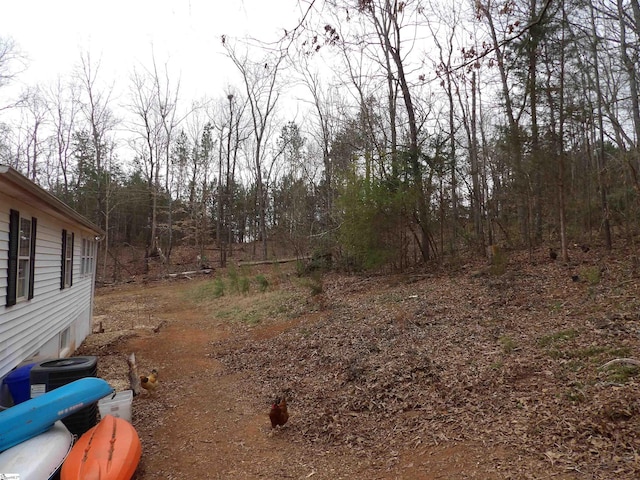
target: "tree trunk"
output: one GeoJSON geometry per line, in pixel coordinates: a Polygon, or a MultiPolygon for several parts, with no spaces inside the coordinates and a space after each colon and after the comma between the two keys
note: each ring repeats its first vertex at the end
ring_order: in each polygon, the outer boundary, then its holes
{"type": "Polygon", "coordinates": [[[470,140],[470,158],[471,164],[472,186],[473,190],[472,195],[472,207],[474,226],[474,230],[477,241],[481,247],[481,251],[485,251],[484,231],[482,213],[482,193],[480,183],[480,172],[479,153],[477,133],[477,108],[476,91],[477,87],[476,82],[476,72],[474,71],[472,75],[472,80],[471,84],[472,94],[470,140]]]}
{"type": "Polygon", "coordinates": [[[563,22],[562,39],[561,46],[559,103],[559,115],[558,156],[558,201],[560,230],[561,250],[561,256],[564,262],[569,262],[567,239],[566,236],[566,217],[564,180],[565,176],[565,156],[563,139],[564,135],[565,113],[564,109],[565,67],[565,32],[564,27],[566,24],[566,15],[564,1],[562,2],[563,22]]]}
{"type": "MultiPolygon", "coordinates": [[[[532,25],[529,31],[530,35],[530,41],[527,45],[529,57],[528,73],[529,83],[528,88],[530,97],[531,115],[531,154],[535,171],[534,178],[534,190],[533,194],[535,199],[533,221],[535,242],[540,243],[542,239],[542,216],[543,208],[542,181],[543,161],[540,149],[539,132],[537,116],[537,101],[538,97],[537,92],[537,60],[538,54],[537,49],[539,44],[540,34],[540,25],[532,25]]],[[[536,10],[536,0],[530,0],[530,22],[534,22],[537,17],[536,10]]]]}
{"type": "Polygon", "coordinates": [[[487,19],[501,81],[502,92],[505,104],[505,111],[508,119],[510,152],[514,162],[516,200],[518,221],[520,226],[521,241],[527,246],[529,243],[529,228],[528,211],[526,199],[526,186],[525,177],[522,165],[522,141],[519,126],[515,118],[508,82],[503,51],[497,36],[492,16],[487,6],[483,5],[478,2],[478,5],[487,19]]]}
{"type": "Polygon", "coordinates": [[[602,214],[602,224],[606,248],[610,250],[612,247],[612,240],[610,226],[610,215],[608,203],[608,191],[606,169],[606,158],[604,152],[603,101],[600,80],[600,75],[599,71],[600,65],[598,51],[598,39],[595,21],[594,7],[591,4],[591,23],[593,39],[592,44],[592,54],[595,67],[594,72],[596,84],[597,100],[598,127],[599,132],[597,162],[598,166],[598,176],[600,191],[600,195],[602,214]]]}

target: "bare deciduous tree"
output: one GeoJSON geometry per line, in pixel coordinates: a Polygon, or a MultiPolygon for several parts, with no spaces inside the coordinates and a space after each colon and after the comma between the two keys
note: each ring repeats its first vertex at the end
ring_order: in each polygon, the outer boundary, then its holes
{"type": "Polygon", "coordinates": [[[250,60],[247,52],[241,53],[224,38],[223,44],[229,57],[241,74],[249,107],[254,144],[253,165],[255,172],[257,203],[259,210],[259,233],[262,246],[262,254],[263,260],[267,260],[267,227],[266,220],[267,198],[268,191],[265,185],[266,175],[270,168],[265,170],[266,145],[273,115],[280,95],[277,82],[279,74],[284,64],[285,56],[277,50],[273,55],[268,55],[259,61],[250,60]]]}

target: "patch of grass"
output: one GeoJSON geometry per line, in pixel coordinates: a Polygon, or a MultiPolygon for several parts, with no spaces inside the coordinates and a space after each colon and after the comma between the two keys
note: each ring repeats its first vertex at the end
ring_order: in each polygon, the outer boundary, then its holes
{"type": "Polygon", "coordinates": [[[538,344],[543,347],[549,346],[558,342],[562,342],[576,338],[580,333],[575,329],[567,329],[569,330],[564,330],[548,335],[542,337],[538,340],[538,344]]]}
{"type": "Polygon", "coordinates": [[[304,276],[306,272],[305,267],[305,263],[301,260],[297,260],[296,263],[296,268],[295,268],[297,277],[301,277],[304,276]]]}
{"type": "Polygon", "coordinates": [[[563,359],[567,360],[574,359],[581,359],[585,360],[601,355],[607,351],[607,347],[594,346],[590,346],[590,347],[567,350],[553,349],[548,352],[550,356],[555,359],[563,359]]]}
{"type": "Polygon", "coordinates": [[[619,358],[620,357],[627,357],[631,356],[631,352],[632,352],[631,348],[626,346],[624,347],[613,348],[609,349],[608,353],[613,357],[619,358]]]}
{"type": "Polygon", "coordinates": [[[601,279],[601,269],[597,266],[593,266],[586,268],[582,269],[580,273],[580,277],[585,279],[590,285],[596,285],[600,283],[601,279]]]}
{"type": "Polygon", "coordinates": [[[256,325],[268,320],[287,319],[299,315],[302,308],[297,305],[305,302],[299,294],[277,290],[267,292],[263,295],[257,295],[235,296],[215,301],[208,306],[209,313],[211,317],[231,323],[244,323],[250,325],[256,325]]]}
{"type": "Polygon", "coordinates": [[[576,360],[571,360],[567,362],[564,366],[568,371],[572,372],[577,373],[584,369],[584,363],[580,361],[576,360]]]}
{"type": "Polygon", "coordinates": [[[213,288],[214,297],[217,298],[224,296],[225,292],[225,285],[224,281],[220,278],[217,278],[214,282],[214,290],[213,288]]]}
{"type": "Polygon", "coordinates": [[[282,283],[286,283],[288,279],[288,273],[282,268],[280,263],[276,262],[272,264],[270,277],[271,281],[270,283],[275,286],[279,285],[282,283]]]}
{"type": "Polygon", "coordinates": [[[301,279],[301,285],[309,289],[311,296],[316,296],[322,294],[324,290],[324,287],[322,275],[320,272],[312,272],[310,275],[301,279]]]}
{"type": "Polygon", "coordinates": [[[230,286],[230,290],[234,292],[240,292],[239,278],[239,274],[234,265],[230,263],[230,265],[227,269],[227,274],[229,281],[230,286]]]}
{"type": "Polygon", "coordinates": [[[247,295],[249,293],[250,287],[250,282],[248,278],[249,277],[243,276],[239,278],[239,290],[243,295],[247,295]]]}
{"type": "Polygon", "coordinates": [[[632,378],[640,374],[640,367],[633,365],[618,364],[610,366],[607,374],[610,381],[618,383],[626,383],[632,378]]]}
{"type": "Polygon", "coordinates": [[[307,328],[306,327],[302,327],[299,331],[300,335],[305,338],[309,337],[311,335],[311,331],[307,328]]]}
{"type": "Polygon", "coordinates": [[[580,403],[586,400],[586,395],[584,391],[584,384],[576,383],[572,385],[564,392],[563,397],[573,403],[580,403]]]}
{"type": "Polygon", "coordinates": [[[263,319],[259,312],[254,311],[250,311],[245,313],[245,314],[241,316],[241,321],[246,324],[254,326],[260,323],[263,319]]]}
{"type": "Polygon", "coordinates": [[[501,346],[504,353],[508,354],[512,353],[516,346],[515,342],[511,337],[507,335],[502,335],[498,340],[501,346]]]}
{"type": "Polygon", "coordinates": [[[609,351],[608,347],[594,345],[584,348],[579,348],[572,352],[572,358],[582,358],[587,359],[598,356],[604,353],[609,351]]]}
{"type": "Polygon", "coordinates": [[[400,293],[396,292],[393,292],[389,293],[385,293],[380,296],[380,300],[382,304],[397,303],[399,303],[403,301],[406,297],[407,296],[400,293]]]}
{"type": "Polygon", "coordinates": [[[554,313],[558,313],[562,311],[563,303],[558,301],[555,301],[551,306],[550,310],[554,313]]]}
{"type": "Polygon", "coordinates": [[[567,349],[564,350],[557,348],[550,349],[548,353],[551,357],[555,359],[574,360],[578,361],[591,360],[601,362],[604,355],[609,356],[620,357],[628,355],[630,351],[627,347],[619,348],[614,348],[607,346],[595,345],[591,345],[583,348],[567,349]]]}
{"type": "Polygon", "coordinates": [[[209,301],[213,299],[218,298],[224,295],[224,284],[220,278],[202,283],[184,292],[185,299],[197,304],[209,301]]]}

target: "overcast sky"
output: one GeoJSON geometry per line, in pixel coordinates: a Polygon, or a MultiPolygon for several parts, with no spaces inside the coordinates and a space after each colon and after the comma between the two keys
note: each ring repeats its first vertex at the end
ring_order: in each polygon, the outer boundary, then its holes
{"type": "Polygon", "coordinates": [[[221,35],[240,38],[247,36],[268,40],[282,34],[284,28],[291,28],[299,17],[300,8],[297,0],[113,0],[106,2],[98,2],[91,0],[4,0],[0,5],[0,35],[12,37],[29,59],[29,69],[19,77],[23,83],[46,83],[59,75],[66,76],[78,61],[82,51],[91,53],[92,59],[101,60],[101,74],[104,80],[127,81],[134,65],[141,63],[151,65],[152,47],[157,61],[161,65],[167,62],[170,73],[181,77],[181,97],[199,98],[205,94],[214,97],[222,93],[229,82],[234,83],[236,72],[223,55],[220,41],[221,35]]]}

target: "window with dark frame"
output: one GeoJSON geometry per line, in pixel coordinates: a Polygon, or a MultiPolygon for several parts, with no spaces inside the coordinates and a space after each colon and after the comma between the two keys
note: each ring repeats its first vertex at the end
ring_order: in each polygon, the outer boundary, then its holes
{"type": "Polygon", "coordinates": [[[61,265],[61,281],[60,288],[63,289],[73,286],[73,262],[74,240],[74,233],[63,229],[62,232],[61,265]]]}
{"type": "Polygon", "coordinates": [[[31,300],[34,295],[37,218],[21,216],[19,211],[10,209],[9,228],[9,244],[8,275],[6,301],[6,306],[13,306],[20,300],[31,300]]]}

